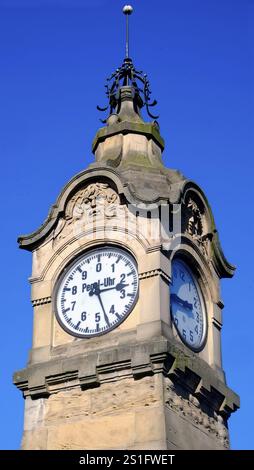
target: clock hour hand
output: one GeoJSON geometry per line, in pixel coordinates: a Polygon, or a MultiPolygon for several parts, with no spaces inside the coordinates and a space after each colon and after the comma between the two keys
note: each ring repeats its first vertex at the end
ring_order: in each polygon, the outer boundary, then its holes
{"type": "Polygon", "coordinates": [[[184,300],[180,298],[180,297],[173,293],[172,295],[171,293],[171,299],[176,302],[180,305],[186,310],[190,310],[192,314],[193,305],[187,301],[184,300]]]}
{"type": "Polygon", "coordinates": [[[100,293],[103,292],[110,290],[115,289],[118,291],[119,291],[128,286],[129,284],[118,283],[115,287],[112,287],[100,290],[100,293]]]}
{"type": "Polygon", "coordinates": [[[115,290],[119,291],[128,286],[130,284],[124,284],[120,282],[116,286],[103,289],[99,289],[98,285],[96,283],[93,287],[92,290],[90,290],[89,294],[90,296],[95,295],[99,295],[99,294],[107,291],[117,289],[115,290]]]}
{"type": "Polygon", "coordinates": [[[97,295],[98,296],[100,292],[99,288],[97,283],[95,283],[92,286],[92,288],[89,292],[89,296],[97,295]]]}

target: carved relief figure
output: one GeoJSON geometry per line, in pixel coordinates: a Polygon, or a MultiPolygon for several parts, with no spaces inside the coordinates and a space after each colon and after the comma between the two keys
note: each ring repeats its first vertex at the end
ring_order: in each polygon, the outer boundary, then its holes
{"type": "Polygon", "coordinates": [[[109,218],[115,216],[116,206],[120,204],[120,199],[117,193],[105,183],[93,183],[88,186],[72,198],[73,206],[73,210],[72,214],[73,218],[81,218],[85,213],[88,218],[100,214],[102,214],[109,218]]]}
{"type": "Polygon", "coordinates": [[[204,233],[204,224],[205,226],[204,219],[205,215],[204,214],[196,202],[191,198],[189,198],[187,204],[185,205],[184,218],[184,232],[185,232],[192,236],[195,241],[199,246],[202,252],[205,257],[209,258],[210,248],[210,243],[213,237],[213,233],[204,233]]]}
{"type": "Polygon", "coordinates": [[[188,216],[188,220],[187,231],[190,235],[195,236],[201,236],[203,231],[202,221],[202,217],[201,212],[196,202],[194,201],[190,198],[187,205],[188,216]]]}
{"type": "Polygon", "coordinates": [[[90,184],[85,188],[77,192],[71,199],[68,204],[66,209],[65,218],[60,220],[54,234],[54,239],[58,239],[58,241],[66,237],[74,227],[77,222],[82,223],[82,227],[87,223],[92,222],[94,217],[104,217],[107,219],[114,217],[116,215],[117,209],[120,204],[120,199],[118,194],[106,183],[95,182],[95,183],[90,184]]]}

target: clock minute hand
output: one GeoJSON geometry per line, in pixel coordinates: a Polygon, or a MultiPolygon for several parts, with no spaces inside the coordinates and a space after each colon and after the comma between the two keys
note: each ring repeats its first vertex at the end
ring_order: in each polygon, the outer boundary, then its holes
{"type": "Polygon", "coordinates": [[[107,315],[103,304],[102,301],[100,294],[100,290],[99,289],[98,284],[95,283],[92,288],[93,289],[89,292],[89,296],[91,296],[96,295],[100,303],[103,313],[105,320],[109,328],[110,324],[110,323],[107,315]]]}
{"type": "Polygon", "coordinates": [[[104,316],[106,322],[108,327],[110,326],[110,323],[107,315],[103,304],[102,301],[100,294],[99,290],[98,292],[97,290],[97,296],[99,300],[104,316]]]}

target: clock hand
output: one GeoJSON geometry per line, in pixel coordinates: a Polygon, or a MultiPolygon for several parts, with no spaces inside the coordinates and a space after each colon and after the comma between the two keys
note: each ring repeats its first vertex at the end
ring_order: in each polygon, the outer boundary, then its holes
{"type": "Polygon", "coordinates": [[[192,311],[193,305],[187,301],[183,301],[183,307],[187,309],[192,311]]]}
{"type": "Polygon", "coordinates": [[[97,296],[101,306],[104,316],[106,322],[109,328],[110,324],[110,323],[103,304],[102,301],[100,294],[100,290],[97,283],[96,282],[93,286],[92,290],[89,292],[89,296],[95,295],[97,296]]]}
{"type": "Polygon", "coordinates": [[[100,292],[98,292],[97,295],[98,298],[104,315],[104,317],[108,327],[110,326],[110,324],[107,314],[106,314],[104,306],[101,299],[100,292]]]}
{"type": "Polygon", "coordinates": [[[99,293],[99,289],[97,284],[96,283],[92,285],[92,288],[89,292],[89,296],[97,295],[97,297],[99,293]]]}
{"type": "Polygon", "coordinates": [[[103,289],[99,289],[98,285],[95,284],[92,289],[89,293],[90,296],[94,295],[98,295],[103,292],[116,289],[118,291],[119,291],[128,286],[130,284],[126,284],[118,283],[116,286],[108,288],[103,289]]]}
{"type": "Polygon", "coordinates": [[[110,290],[115,289],[118,291],[119,291],[128,286],[130,284],[125,284],[119,283],[114,287],[103,289],[100,290],[100,293],[103,292],[110,290]]]}
{"type": "Polygon", "coordinates": [[[171,299],[179,304],[187,310],[191,310],[192,312],[193,306],[193,305],[187,301],[184,300],[180,298],[180,297],[173,293],[172,295],[171,293],[171,299]]]}

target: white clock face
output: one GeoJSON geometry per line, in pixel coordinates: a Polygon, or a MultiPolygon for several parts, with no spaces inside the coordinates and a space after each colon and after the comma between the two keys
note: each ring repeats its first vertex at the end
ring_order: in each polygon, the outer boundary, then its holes
{"type": "Polygon", "coordinates": [[[91,337],[104,334],[115,328],[129,315],[137,300],[138,290],[138,276],[136,263],[132,256],[126,251],[113,247],[106,247],[87,252],[64,271],[57,285],[55,299],[56,316],[61,326],[70,334],[80,337],[91,337]]]}
{"type": "Polygon", "coordinates": [[[170,298],[171,306],[171,314],[173,323],[180,337],[185,344],[195,351],[201,350],[204,344],[206,335],[206,317],[203,299],[200,289],[192,273],[185,263],[178,259],[174,259],[172,265],[172,281],[170,298]]]}

